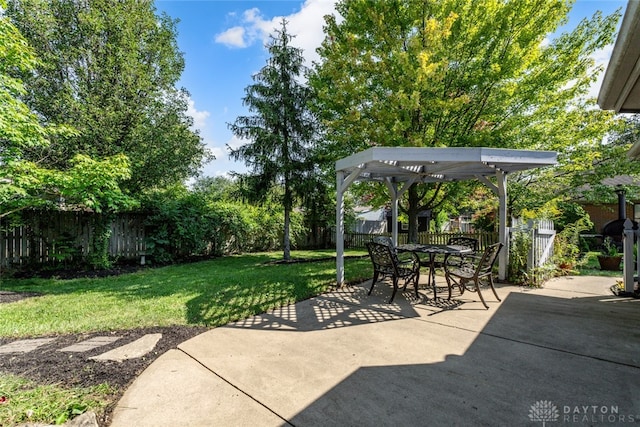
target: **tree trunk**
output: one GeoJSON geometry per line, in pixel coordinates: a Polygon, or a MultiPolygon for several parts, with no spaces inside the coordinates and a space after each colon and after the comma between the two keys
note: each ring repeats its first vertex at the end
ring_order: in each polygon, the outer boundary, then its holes
{"type": "Polygon", "coordinates": [[[290,215],[293,205],[293,200],[290,187],[289,186],[289,178],[287,173],[285,179],[284,198],[283,202],[284,208],[284,222],[283,245],[283,257],[286,262],[290,259],[290,215]]]}
{"type": "Polygon", "coordinates": [[[408,237],[408,243],[418,243],[418,218],[420,203],[421,201],[418,195],[417,188],[416,184],[412,184],[408,190],[408,204],[407,212],[409,224],[408,237]]]}
{"type": "Polygon", "coordinates": [[[290,260],[290,209],[287,207],[285,207],[284,216],[284,236],[283,241],[284,251],[283,256],[284,260],[290,260]]]}

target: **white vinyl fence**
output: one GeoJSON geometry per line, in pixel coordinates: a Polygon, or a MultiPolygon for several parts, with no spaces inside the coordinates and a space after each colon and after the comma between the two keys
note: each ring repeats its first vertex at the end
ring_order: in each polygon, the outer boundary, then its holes
{"type": "Polygon", "coordinates": [[[529,220],[525,222],[519,219],[512,219],[512,226],[510,230],[511,234],[515,232],[526,233],[529,238],[530,242],[527,258],[527,271],[532,273],[550,261],[553,255],[554,240],[556,233],[554,228],[554,224],[552,220],[529,220]]]}

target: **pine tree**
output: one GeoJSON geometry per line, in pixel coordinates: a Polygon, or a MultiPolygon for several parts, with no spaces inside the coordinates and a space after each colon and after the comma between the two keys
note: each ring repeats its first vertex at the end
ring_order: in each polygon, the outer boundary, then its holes
{"type": "Polygon", "coordinates": [[[315,129],[313,117],[308,108],[308,104],[312,96],[312,91],[298,80],[306,70],[303,64],[302,49],[291,46],[292,36],[287,33],[287,21],[283,19],[280,28],[271,37],[267,47],[270,57],[264,67],[252,77],[255,83],[246,88],[243,103],[255,115],[238,117],[229,127],[237,137],[248,140],[247,144],[231,151],[231,157],[236,160],[243,160],[250,169],[250,173],[242,178],[248,184],[255,199],[263,199],[276,186],[281,187],[284,215],[283,244],[285,261],[290,259],[290,216],[297,198],[302,195],[305,181],[313,171],[313,166],[309,160],[315,129]]]}

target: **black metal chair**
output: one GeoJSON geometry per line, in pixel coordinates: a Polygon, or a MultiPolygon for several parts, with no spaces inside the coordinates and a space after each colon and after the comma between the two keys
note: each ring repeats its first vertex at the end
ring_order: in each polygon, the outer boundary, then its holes
{"type": "Polygon", "coordinates": [[[481,291],[481,287],[484,281],[490,287],[497,300],[501,301],[494,287],[493,278],[493,268],[499,252],[502,247],[502,243],[496,243],[488,247],[481,256],[466,256],[462,258],[462,262],[453,264],[445,263],[445,275],[447,282],[449,293],[449,299],[451,299],[451,290],[455,283],[460,289],[462,295],[465,290],[472,292],[477,292],[479,297],[485,308],[489,308],[485,301],[481,291]]]}
{"type": "Polygon", "coordinates": [[[373,242],[383,244],[389,246],[394,254],[397,256],[401,264],[411,264],[414,260],[405,252],[399,252],[397,248],[393,243],[392,237],[386,236],[377,236],[372,239],[373,242]]]}
{"type": "Polygon", "coordinates": [[[450,255],[440,256],[434,259],[432,266],[430,259],[421,260],[421,266],[430,268],[430,276],[428,282],[428,286],[435,286],[435,269],[439,268],[442,269],[445,267],[445,263],[449,262],[452,266],[455,263],[461,264],[464,256],[474,255],[477,251],[479,242],[476,238],[461,236],[455,236],[448,239],[447,245],[460,246],[471,249],[473,253],[462,255],[450,255]]]}
{"type": "Polygon", "coordinates": [[[393,248],[385,244],[374,242],[368,242],[367,247],[373,266],[374,271],[371,288],[368,293],[370,296],[375,284],[380,277],[388,277],[392,279],[393,287],[393,293],[388,303],[392,302],[398,289],[398,280],[404,278],[405,282],[403,290],[405,290],[410,280],[414,282],[416,297],[418,297],[418,287],[420,272],[420,262],[418,257],[413,252],[411,262],[401,262],[398,258],[393,248]]]}

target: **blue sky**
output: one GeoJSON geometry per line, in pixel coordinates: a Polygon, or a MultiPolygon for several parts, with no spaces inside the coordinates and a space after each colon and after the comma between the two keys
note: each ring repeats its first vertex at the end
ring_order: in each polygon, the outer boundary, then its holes
{"type": "MultiPolygon", "coordinates": [[[[251,1],[233,0],[156,0],[157,11],[178,19],[178,44],[185,57],[185,69],[179,84],[190,92],[190,113],[204,141],[217,158],[202,168],[203,176],[225,175],[231,171],[246,172],[244,164],[230,161],[226,145],[237,147],[241,142],[234,137],[227,127],[237,117],[248,113],[242,105],[244,90],[252,81],[251,76],[265,65],[268,55],[264,48],[268,36],[284,16],[289,22],[288,29],[290,33],[296,35],[293,44],[302,48],[309,63],[317,57],[315,50],[323,39],[323,16],[333,12],[334,0],[255,0],[251,1]]],[[[606,15],[626,6],[627,0],[577,0],[570,14],[566,29],[573,28],[583,17],[591,17],[595,11],[602,10],[606,15]]],[[[596,63],[607,65],[612,45],[595,55],[596,63]]],[[[592,92],[596,97],[601,79],[592,92]]]]}

